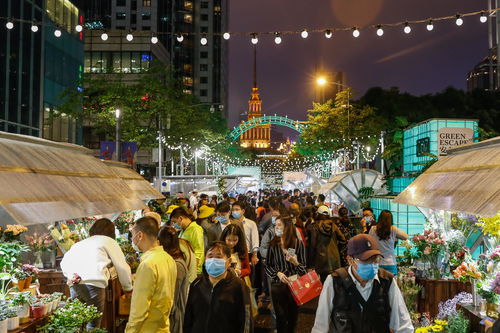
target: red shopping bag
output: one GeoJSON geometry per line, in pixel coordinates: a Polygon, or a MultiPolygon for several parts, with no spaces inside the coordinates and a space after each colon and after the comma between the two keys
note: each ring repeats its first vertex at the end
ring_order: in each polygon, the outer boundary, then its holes
{"type": "Polygon", "coordinates": [[[295,280],[288,285],[294,299],[299,306],[304,304],[316,297],[319,296],[322,290],[322,284],[319,277],[315,271],[313,270],[295,280]]]}

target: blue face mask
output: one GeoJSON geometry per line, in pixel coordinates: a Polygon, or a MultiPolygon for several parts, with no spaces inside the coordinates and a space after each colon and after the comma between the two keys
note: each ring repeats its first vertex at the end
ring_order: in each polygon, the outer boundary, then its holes
{"type": "Polygon", "coordinates": [[[177,223],[176,223],[172,226],[177,230],[182,230],[182,227],[177,223]]]}
{"type": "Polygon", "coordinates": [[[218,277],[222,275],[226,270],[226,260],[217,258],[210,258],[205,260],[205,268],[208,274],[213,277],[218,277]]]}
{"type": "Polygon", "coordinates": [[[358,263],[357,266],[358,266],[356,271],[362,279],[367,280],[367,281],[373,279],[377,273],[379,268],[379,264],[364,264],[358,263]]]}
{"type": "Polygon", "coordinates": [[[236,219],[240,219],[241,217],[241,213],[239,212],[233,211],[232,213],[232,217],[236,219]]]}
{"type": "Polygon", "coordinates": [[[276,223],[276,219],[278,219],[274,216],[272,216],[272,224],[275,225],[276,223]]]}
{"type": "Polygon", "coordinates": [[[215,220],[221,223],[225,224],[228,220],[227,216],[217,216],[216,215],[215,220]]]}

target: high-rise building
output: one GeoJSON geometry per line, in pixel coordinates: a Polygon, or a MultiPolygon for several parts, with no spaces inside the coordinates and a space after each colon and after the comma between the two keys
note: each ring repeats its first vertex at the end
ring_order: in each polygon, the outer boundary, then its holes
{"type": "Polygon", "coordinates": [[[58,109],[60,102],[59,96],[66,88],[75,88],[80,75],[83,70],[83,46],[82,35],[74,30],[81,18],[79,11],[79,2],[74,0],[4,0],[0,6],[0,17],[12,18],[13,28],[7,29],[5,20],[0,20],[0,104],[0,130],[41,137],[58,141],[81,143],[81,135],[75,121],[61,113],[58,109]],[[54,35],[57,28],[61,34],[54,35]]]}
{"type": "Polygon", "coordinates": [[[314,84],[314,101],[318,102],[323,103],[331,99],[335,101],[336,94],[345,89],[346,85],[346,75],[342,72],[338,72],[318,71],[316,75],[316,80],[321,79],[322,81],[320,85],[317,81],[314,84]]]}
{"type": "Polygon", "coordinates": [[[492,54],[482,59],[482,61],[475,66],[472,71],[469,72],[467,76],[467,91],[472,91],[476,89],[487,90],[489,91],[498,90],[497,75],[497,56],[494,52],[492,54]],[[491,70],[492,72],[490,76],[491,70]]]}
{"type": "MultiPolygon", "coordinates": [[[[270,148],[271,135],[270,131],[271,127],[270,125],[264,125],[262,126],[254,127],[240,135],[240,145],[245,148],[252,148],[263,149],[270,148]]],[[[254,47],[254,57],[253,86],[250,100],[248,101],[249,105],[247,120],[263,116],[262,109],[262,101],[260,98],[259,91],[257,86],[256,47],[254,47]]]]}

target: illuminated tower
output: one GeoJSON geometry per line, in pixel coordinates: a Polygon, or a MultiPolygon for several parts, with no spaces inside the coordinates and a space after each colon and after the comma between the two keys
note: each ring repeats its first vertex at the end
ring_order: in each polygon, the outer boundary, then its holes
{"type": "MultiPolygon", "coordinates": [[[[264,125],[257,127],[253,128],[243,133],[240,137],[240,146],[247,148],[269,148],[270,146],[271,135],[270,134],[270,125],[264,125]]],[[[262,100],[260,99],[257,84],[257,67],[256,46],[254,46],[254,57],[253,86],[250,101],[249,99],[248,120],[253,118],[262,116],[262,100]]]]}

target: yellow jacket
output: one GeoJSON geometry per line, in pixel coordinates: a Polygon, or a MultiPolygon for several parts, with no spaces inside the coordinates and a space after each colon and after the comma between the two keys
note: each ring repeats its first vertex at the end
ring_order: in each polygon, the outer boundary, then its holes
{"type": "Polygon", "coordinates": [[[185,230],[181,231],[179,237],[188,241],[189,241],[194,251],[197,262],[197,274],[201,274],[203,266],[205,254],[204,251],[205,244],[204,243],[204,235],[203,228],[195,222],[193,220],[185,230]]]}
{"type": "Polygon", "coordinates": [[[143,254],[137,271],[132,294],[130,315],[125,333],[169,333],[169,316],[173,303],[177,271],[176,264],[172,257],[164,251],[161,246],[156,246],[143,254]]]}

